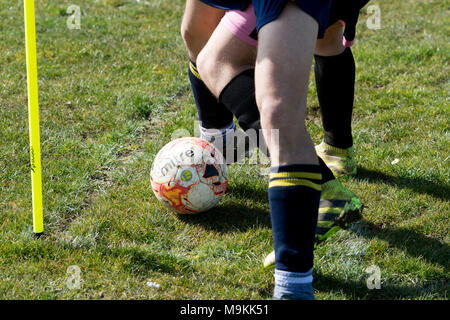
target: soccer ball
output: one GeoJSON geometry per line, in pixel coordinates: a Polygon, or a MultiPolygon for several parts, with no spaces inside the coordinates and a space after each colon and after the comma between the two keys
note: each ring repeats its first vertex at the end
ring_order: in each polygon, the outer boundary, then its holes
{"type": "Polygon", "coordinates": [[[156,156],[153,162],[150,174],[152,189],[158,200],[171,209],[181,214],[194,214],[206,211],[216,206],[225,193],[228,183],[228,174],[226,165],[223,156],[213,145],[202,139],[190,137],[184,137],[172,141],[163,147],[156,156]]]}

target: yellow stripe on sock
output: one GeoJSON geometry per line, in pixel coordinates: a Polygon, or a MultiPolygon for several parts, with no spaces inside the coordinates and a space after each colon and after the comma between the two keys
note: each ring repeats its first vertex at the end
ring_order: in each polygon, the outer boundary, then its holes
{"type": "Polygon", "coordinates": [[[269,188],[276,187],[286,187],[301,186],[305,186],[309,187],[318,191],[321,191],[321,185],[319,184],[314,183],[308,180],[300,179],[281,179],[277,180],[274,180],[269,182],[269,188]]]}
{"type": "Polygon", "coordinates": [[[334,222],[335,221],[320,221],[320,219],[317,223],[317,226],[323,228],[331,228],[334,222]]]}
{"type": "Polygon", "coordinates": [[[191,61],[189,64],[190,71],[191,69],[192,74],[200,80],[202,80],[198,72],[196,67],[195,66],[191,61]]]}
{"type": "Polygon", "coordinates": [[[271,173],[270,175],[270,179],[275,178],[303,178],[307,179],[320,180],[322,179],[322,175],[321,173],[301,172],[281,172],[277,173],[271,173]]]}
{"type": "Polygon", "coordinates": [[[344,207],[321,207],[323,208],[319,208],[319,214],[326,213],[333,213],[340,214],[344,209],[344,207]]]}

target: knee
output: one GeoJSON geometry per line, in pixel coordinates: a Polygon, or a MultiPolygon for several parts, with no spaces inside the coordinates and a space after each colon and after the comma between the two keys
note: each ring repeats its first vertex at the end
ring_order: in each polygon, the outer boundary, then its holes
{"type": "Polygon", "coordinates": [[[341,25],[338,21],[337,23],[327,29],[324,38],[317,40],[316,44],[315,53],[316,55],[325,56],[333,56],[341,54],[345,49],[342,42],[343,36],[343,30],[341,25]]]}
{"type": "Polygon", "coordinates": [[[203,35],[201,28],[198,27],[194,21],[190,21],[189,19],[183,19],[182,23],[181,24],[180,31],[182,38],[186,45],[190,44],[202,37],[203,35]]]}
{"type": "Polygon", "coordinates": [[[201,50],[197,57],[197,68],[199,72],[200,76],[207,86],[214,92],[214,85],[217,81],[217,71],[218,69],[216,56],[205,47],[203,50],[201,50]]]}
{"type": "Polygon", "coordinates": [[[183,40],[187,47],[192,40],[193,40],[193,36],[189,29],[189,27],[187,23],[183,20],[181,24],[180,32],[183,40]]]}
{"type": "Polygon", "coordinates": [[[315,55],[324,56],[335,56],[341,54],[345,49],[345,48],[342,44],[342,40],[338,41],[330,42],[317,42],[315,50],[315,55]]]}
{"type": "Polygon", "coordinates": [[[199,52],[201,49],[201,34],[194,28],[189,23],[183,22],[185,23],[182,23],[180,32],[186,48],[188,52],[191,59],[191,60],[195,61],[199,52]]]}
{"type": "Polygon", "coordinates": [[[199,53],[206,44],[214,29],[214,27],[206,24],[202,24],[200,21],[189,19],[183,19],[180,30],[181,36],[183,40],[188,53],[191,60],[196,61],[199,53]]]}

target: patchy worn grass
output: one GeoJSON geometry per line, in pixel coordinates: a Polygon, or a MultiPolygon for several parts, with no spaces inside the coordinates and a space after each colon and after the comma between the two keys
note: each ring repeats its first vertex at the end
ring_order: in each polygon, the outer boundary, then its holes
{"type": "MultiPolygon", "coordinates": [[[[0,299],[267,299],[271,297],[273,282],[271,271],[261,270],[261,260],[271,249],[272,243],[266,191],[267,183],[258,166],[230,165],[230,187],[222,203],[211,212],[197,216],[179,217],[168,212],[153,196],[149,183],[150,165],[157,151],[167,142],[175,129],[185,128],[193,134],[196,113],[188,82],[186,57],[179,30],[184,1],[149,1],[149,5],[131,0],[79,2],[69,1],[37,1],[36,9],[45,223],[45,236],[39,240],[32,239],[24,39],[22,2],[0,2],[0,105],[2,116],[0,120],[0,299]],[[82,13],[80,30],[68,30],[66,9],[72,4],[80,5],[82,13]],[[82,280],[80,289],[68,289],[66,272],[69,265],[80,266],[82,280]],[[160,289],[147,287],[147,280],[159,283],[160,289]]],[[[450,250],[449,245],[449,154],[448,59],[448,3],[441,1],[372,1],[381,8],[382,30],[370,30],[365,26],[366,12],[362,13],[354,52],[357,63],[357,92],[353,126],[359,171],[357,177],[344,179],[344,183],[360,195],[366,206],[365,219],[346,231],[341,231],[316,251],[315,286],[317,299],[448,299],[450,250]],[[365,268],[376,264],[381,270],[381,290],[367,290],[365,268]]],[[[322,135],[314,85],[311,81],[309,105],[309,130],[317,143],[322,135]]]]}

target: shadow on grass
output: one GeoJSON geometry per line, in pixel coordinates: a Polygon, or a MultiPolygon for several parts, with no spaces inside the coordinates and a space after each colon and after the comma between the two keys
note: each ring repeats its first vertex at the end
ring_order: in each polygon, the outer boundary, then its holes
{"type": "Polygon", "coordinates": [[[122,258],[124,261],[122,266],[124,270],[128,270],[134,274],[147,275],[151,272],[155,271],[173,275],[178,275],[187,272],[193,272],[193,269],[189,261],[166,253],[155,253],[141,248],[131,247],[124,247],[122,248],[109,248],[105,250],[104,255],[122,258]]]}
{"type": "Polygon", "coordinates": [[[267,191],[256,188],[252,185],[243,183],[234,183],[228,187],[226,196],[231,198],[222,204],[206,213],[197,215],[188,215],[190,216],[179,215],[178,218],[185,223],[199,225],[207,230],[211,230],[222,233],[226,233],[236,231],[245,231],[249,229],[258,227],[271,228],[269,211],[259,208],[252,207],[245,205],[239,204],[240,200],[249,201],[253,203],[261,202],[267,204],[267,191]],[[236,202],[232,203],[235,198],[236,202]]]}
{"type": "Polygon", "coordinates": [[[207,213],[198,215],[180,215],[176,217],[185,223],[203,226],[202,227],[206,230],[210,230],[222,233],[227,233],[237,231],[245,231],[254,228],[264,227],[265,228],[271,228],[269,212],[265,210],[253,208],[248,208],[244,206],[232,204],[225,204],[214,209],[207,213]]]}
{"type": "Polygon", "coordinates": [[[436,239],[428,237],[420,233],[413,230],[403,228],[381,227],[365,220],[364,220],[359,223],[351,227],[350,230],[363,237],[368,238],[377,238],[388,242],[392,246],[404,251],[411,256],[424,259],[431,263],[441,265],[448,273],[450,270],[450,246],[436,239]]]}
{"type": "Polygon", "coordinates": [[[377,183],[381,182],[403,189],[409,189],[417,193],[424,194],[428,194],[432,196],[446,201],[450,201],[450,185],[441,184],[427,180],[423,178],[410,177],[394,176],[390,175],[377,171],[358,167],[358,175],[353,179],[358,180],[365,180],[373,183],[377,183]]]}
{"type": "Polygon", "coordinates": [[[321,292],[329,292],[342,293],[349,299],[363,299],[372,300],[383,299],[383,300],[404,298],[402,299],[415,299],[426,294],[435,297],[439,292],[439,288],[443,289],[446,285],[446,280],[431,281],[426,283],[425,285],[403,285],[381,282],[381,288],[371,290],[367,288],[366,280],[339,279],[332,275],[326,275],[319,273],[315,273],[313,287],[321,292]]]}
{"type": "Polygon", "coordinates": [[[255,186],[249,183],[243,183],[235,182],[228,186],[227,193],[228,195],[239,199],[251,199],[252,201],[256,201],[266,203],[268,203],[268,182],[267,184],[267,188],[255,188],[255,186]]]}
{"type": "MultiPolygon", "coordinates": [[[[422,297],[426,294],[433,298],[441,298],[446,296],[448,291],[448,279],[442,279],[432,280],[420,285],[404,285],[389,283],[381,283],[381,290],[368,290],[365,280],[340,279],[333,275],[322,274],[316,269],[314,269],[314,288],[323,293],[328,292],[343,293],[349,299],[397,299],[401,298],[406,299],[417,299],[417,297],[422,297]]],[[[439,265],[443,267],[447,273],[450,271],[450,246],[435,239],[427,237],[415,231],[402,228],[381,227],[368,221],[363,220],[349,229],[362,237],[371,239],[378,238],[388,242],[392,246],[404,251],[411,256],[424,259],[430,263],[439,265]]],[[[272,287],[267,287],[260,290],[261,297],[270,298],[272,287]]]]}
{"type": "MultiPolygon", "coordinates": [[[[422,297],[426,294],[433,299],[445,296],[445,292],[439,290],[445,290],[447,283],[445,279],[434,281],[429,281],[423,285],[404,285],[388,283],[381,281],[381,289],[368,289],[365,279],[354,280],[338,278],[334,275],[323,274],[315,270],[314,277],[313,288],[321,293],[326,293],[343,294],[345,299],[358,300],[383,300],[406,299],[417,299],[417,297],[422,297]]],[[[273,284],[271,283],[260,289],[259,293],[263,299],[271,299],[273,292],[273,284]]]]}

